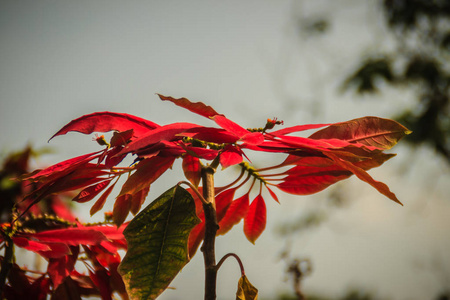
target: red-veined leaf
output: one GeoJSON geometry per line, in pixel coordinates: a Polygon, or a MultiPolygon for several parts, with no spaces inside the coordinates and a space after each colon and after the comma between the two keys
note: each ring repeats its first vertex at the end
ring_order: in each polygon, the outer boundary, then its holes
{"type": "Polygon", "coordinates": [[[379,149],[390,149],[404,136],[411,133],[408,129],[397,122],[392,120],[375,117],[365,117],[334,124],[315,133],[310,136],[311,139],[338,139],[347,141],[353,143],[358,143],[375,147],[379,149]]]}
{"type": "Polygon", "coordinates": [[[108,188],[97,200],[91,208],[90,210],[90,214],[91,216],[95,214],[97,212],[102,209],[108,197],[111,193],[116,183],[116,181],[114,184],[109,187],[108,188]]]}
{"type": "Polygon", "coordinates": [[[217,233],[218,235],[222,235],[226,233],[235,225],[239,223],[241,219],[245,217],[248,211],[249,207],[249,196],[247,192],[246,194],[237,199],[232,201],[224,217],[220,220],[219,225],[219,229],[217,233]]]}
{"type": "Polygon", "coordinates": [[[165,101],[169,101],[180,107],[187,109],[192,112],[208,118],[212,117],[219,114],[210,106],[208,106],[201,102],[192,102],[186,98],[181,98],[177,99],[169,96],[165,96],[160,94],[156,94],[160,97],[161,100],[165,101]]]}
{"type": "Polygon", "coordinates": [[[199,184],[201,179],[201,167],[200,160],[196,157],[187,154],[183,156],[182,165],[183,171],[186,178],[197,188],[199,184]]]}
{"type": "Polygon", "coordinates": [[[175,158],[171,157],[158,157],[160,156],[142,160],[136,167],[136,171],[131,175],[123,185],[119,197],[126,194],[130,194],[132,195],[147,187],[162,175],[167,169],[171,167],[173,163],[175,158]]]}
{"type": "Polygon", "coordinates": [[[98,183],[94,185],[92,185],[84,189],[76,196],[71,200],[77,202],[82,203],[87,202],[91,200],[107,187],[111,181],[111,179],[107,180],[105,180],[98,183]]]}
{"type": "Polygon", "coordinates": [[[368,183],[376,189],[382,194],[395,202],[399,203],[399,204],[403,205],[397,198],[394,193],[392,193],[387,185],[381,182],[374,180],[367,172],[351,163],[340,158],[336,155],[331,153],[325,153],[326,155],[335,161],[337,165],[351,172],[356,175],[359,179],[368,183]]]}
{"type": "Polygon", "coordinates": [[[113,220],[114,224],[118,227],[122,225],[128,215],[129,212],[131,208],[131,203],[132,195],[130,194],[125,194],[117,197],[113,207],[113,220]]]}
{"type": "Polygon", "coordinates": [[[249,207],[247,214],[244,219],[244,233],[247,238],[250,242],[254,244],[256,240],[261,234],[264,230],[266,225],[266,206],[263,198],[260,193],[252,202],[249,207]]]}
{"type": "Polygon", "coordinates": [[[94,132],[125,131],[132,129],[135,136],[141,136],[149,131],[159,127],[156,123],[131,115],[123,113],[107,112],[97,112],[95,113],[89,114],[73,120],[66,125],[50,138],[50,140],[57,136],[66,134],[71,131],[75,131],[86,134],[89,134],[94,132]]]}

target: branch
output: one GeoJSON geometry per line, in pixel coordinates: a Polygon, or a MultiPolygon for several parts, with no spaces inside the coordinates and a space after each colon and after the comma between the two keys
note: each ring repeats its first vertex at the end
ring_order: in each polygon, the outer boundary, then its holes
{"type": "Polygon", "coordinates": [[[245,276],[245,272],[242,261],[241,260],[239,257],[239,256],[234,253],[229,253],[222,257],[222,258],[217,265],[217,270],[218,270],[227,258],[231,256],[235,258],[237,261],[239,265],[241,273],[241,276],[245,276]]]}
{"type": "Polygon", "coordinates": [[[205,232],[204,241],[201,250],[203,253],[205,268],[205,300],[212,300],[216,299],[216,291],[217,271],[215,257],[215,239],[218,228],[219,228],[217,220],[214,190],[214,178],[215,168],[210,166],[202,167],[201,176],[202,174],[203,192],[203,198],[207,201],[203,205],[205,220],[205,232]]]}

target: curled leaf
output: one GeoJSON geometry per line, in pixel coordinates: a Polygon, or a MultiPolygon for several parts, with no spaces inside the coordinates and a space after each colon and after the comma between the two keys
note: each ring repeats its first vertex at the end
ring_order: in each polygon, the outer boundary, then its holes
{"type": "Polygon", "coordinates": [[[102,132],[117,131],[121,132],[133,129],[134,135],[139,136],[160,126],[159,125],[148,120],[124,113],[106,112],[98,112],[89,114],[73,120],[66,125],[51,137],[50,140],[57,136],[66,134],[71,131],[76,131],[81,133],[88,134],[95,132],[102,132]]]}
{"type": "Polygon", "coordinates": [[[257,300],[258,298],[258,290],[251,284],[245,274],[239,280],[238,285],[238,289],[236,295],[236,300],[257,300]]]}
{"type": "Polygon", "coordinates": [[[162,101],[169,101],[180,107],[187,109],[192,112],[208,118],[214,116],[219,114],[210,106],[208,106],[201,102],[192,102],[186,98],[181,98],[177,99],[169,96],[166,96],[159,94],[158,95],[162,101]]]}

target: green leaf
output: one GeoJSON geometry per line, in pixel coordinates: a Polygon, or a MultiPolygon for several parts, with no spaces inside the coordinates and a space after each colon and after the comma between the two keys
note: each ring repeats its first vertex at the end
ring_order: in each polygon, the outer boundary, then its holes
{"type": "Polygon", "coordinates": [[[239,279],[238,286],[238,290],[236,294],[236,300],[257,300],[258,298],[258,290],[251,284],[245,274],[239,279]]]}
{"type": "Polygon", "coordinates": [[[179,186],[175,186],[164,193],[138,214],[130,223],[123,232],[128,244],[128,250],[119,267],[119,272],[123,277],[130,299],[154,299],[163,292],[178,273],[189,261],[188,248],[187,244],[189,235],[193,227],[200,222],[195,212],[195,203],[189,192],[179,186]]]}

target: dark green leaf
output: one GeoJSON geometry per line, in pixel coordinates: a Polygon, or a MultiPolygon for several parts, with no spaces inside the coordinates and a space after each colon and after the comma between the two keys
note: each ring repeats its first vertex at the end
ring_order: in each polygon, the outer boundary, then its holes
{"type": "Polygon", "coordinates": [[[175,186],[164,193],[138,214],[130,223],[123,232],[128,244],[128,251],[119,267],[119,272],[123,277],[130,299],[154,299],[163,292],[178,273],[189,260],[187,243],[189,235],[193,227],[200,222],[195,212],[195,203],[189,192],[179,186],[175,186]]]}

